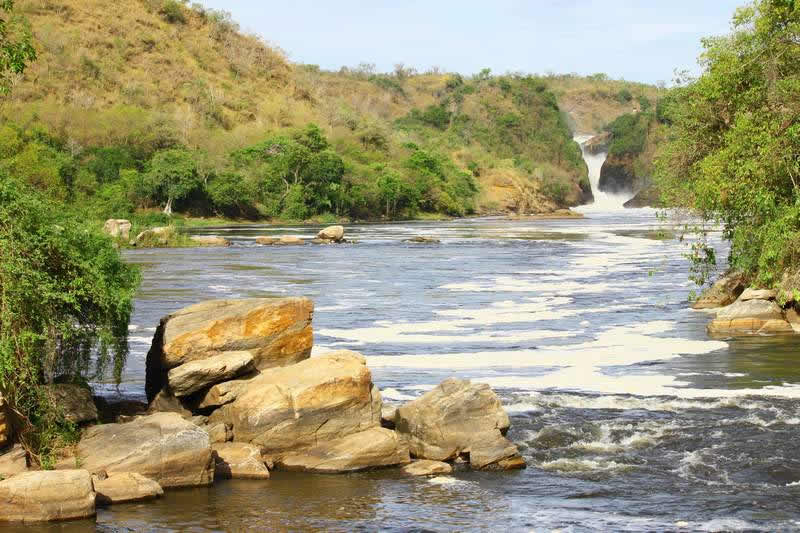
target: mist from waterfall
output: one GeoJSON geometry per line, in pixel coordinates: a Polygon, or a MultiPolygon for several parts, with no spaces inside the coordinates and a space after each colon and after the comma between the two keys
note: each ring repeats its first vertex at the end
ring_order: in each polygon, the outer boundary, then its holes
{"type": "Polygon", "coordinates": [[[593,135],[578,135],[573,138],[580,145],[583,158],[588,167],[588,176],[594,200],[593,203],[580,206],[576,209],[582,212],[599,211],[603,212],[614,211],[619,211],[624,209],[623,204],[634,196],[633,192],[619,194],[615,194],[601,191],[599,187],[600,177],[602,166],[607,157],[607,152],[601,152],[596,154],[592,153],[585,148],[584,143],[593,137],[593,135]]]}

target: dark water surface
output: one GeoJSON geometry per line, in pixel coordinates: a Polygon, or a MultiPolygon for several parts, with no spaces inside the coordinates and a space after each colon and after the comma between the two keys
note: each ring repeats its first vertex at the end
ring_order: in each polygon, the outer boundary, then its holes
{"type": "MultiPolygon", "coordinates": [[[[492,384],[512,416],[511,439],[518,443],[530,467],[526,471],[497,474],[464,471],[432,479],[406,479],[391,471],[334,476],[275,473],[268,482],[228,481],[209,489],[172,491],[155,503],[121,505],[98,513],[97,526],[101,531],[384,530],[628,531],[729,530],[786,531],[800,529],[800,371],[797,340],[790,338],[709,339],[704,329],[709,315],[687,309],[685,245],[658,237],[659,224],[651,210],[588,214],[584,220],[542,221],[474,220],[351,226],[347,234],[359,243],[333,246],[258,247],[253,238],[267,233],[312,236],[317,228],[240,226],[202,231],[231,238],[231,248],[128,251],[127,259],[143,266],[144,278],[131,327],[131,353],[121,394],[143,397],[144,357],[160,316],[208,298],[303,295],[315,300],[315,352],[347,347],[364,353],[387,403],[407,402],[453,374],[492,384]],[[419,234],[442,239],[439,245],[405,244],[402,240],[419,234]]],[[[95,528],[95,523],[79,522],[25,531],[81,531],[95,528]]],[[[105,394],[116,394],[110,386],[100,386],[105,394]]]]}

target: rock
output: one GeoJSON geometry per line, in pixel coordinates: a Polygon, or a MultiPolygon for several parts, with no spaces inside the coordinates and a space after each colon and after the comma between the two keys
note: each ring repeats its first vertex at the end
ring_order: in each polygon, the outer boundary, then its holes
{"type": "Polygon", "coordinates": [[[248,382],[258,376],[250,376],[246,378],[228,381],[217,384],[213,386],[201,396],[193,406],[194,409],[202,409],[215,408],[233,402],[238,396],[239,392],[243,390],[248,382]]]}
{"type": "Polygon", "coordinates": [[[395,431],[376,427],[333,440],[321,439],[319,443],[306,449],[285,454],[276,461],[276,466],[281,469],[325,473],[340,473],[405,464],[410,461],[408,447],[400,441],[395,431]]]}
{"type": "Polygon", "coordinates": [[[323,245],[331,244],[335,241],[331,241],[323,239],[317,238],[315,238],[311,240],[311,244],[323,245]]]}
{"type": "Polygon", "coordinates": [[[121,399],[110,399],[98,396],[92,397],[98,410],[98,418],[101,423],[112,423],[122,421],[143,414],[147,411],[148,407],[147,403],[135,400],[121,399]]]}
{"type": "Polygon", "coordinates": [[[487,435],[492,435],[492,445],[496,444],[493,433],[495,430],[500,437],[509,428],[510,422],[498,398],[487,384],[473,384],[467,380],[450,378],[419,398],[398,408],[395,420],[397,432],[408,439],[411,453],[414,457],[441,461],[454,459],[461,454],[470,452],[477,440],[481,448],[485,448],[483,442],[487,440],[487,435]]]}
{"type": "Polygon", "coordinates": [[[206,430],[209,435],[209,438],[212,445],[229,441],[233,439],[232,431],[230,427],[224,423],[216,423],[208,426],[206,430]]]}
{"type": "Polygon", "coordinates": [[[187,409],[179,399],[173,395],[169,388],[164,388],[158,392],[149,405],[148,412],[150,414],[162,412],[169,413],[175,413],[185,419],[190,419],[193,415],[191,410],[187,409]]]}
{"type": "Polygon", "coordinates": [[[452,473],[452,466],[446,462],[427,460],[416,460],[411,463],[403,467],[402,470],[405,474],[412,476],[427,476],[448,474],[452,473]]]}
{"type": "Polygon", "coordinates": [[[322,240],[336,242],[341,242],[344,237],[344,230],[343,226],[339,225],[329,226],[330,227],[325,228],[317,233],[317,238],[322,240]]]}
{"type": "Polygon", "coordinates": [[[128,423],[99,425],[88,428],[76,448],[76,457],[81,465],[92,473],[105,471],[109,474],[130,472],[140,474],[157,482],[163,487],[200,486],[209,485],[213,480],[213,463],[209,437],[205,430],[182,418],[177,413],[158,413],[140,417],[128,423]]]}
{"type": "Polygon", "coordinates": [[[276,237],[272,237],[260,236],[256,238],[256,243],[262,245],[273,245],[278,243],[280,239],[276,237]]]}
{"type": "Polygon", "coordinates": [[[6,479],[12,476],[25,472],[29,469],[29,465],[27,453],[20,444],[17,444],[0,456],[0,479],[6,479]]]}
{"type": "Polygon", "coordinates": [[[90,473],[85,470],[62,470],[60,471],[36,471],[22,473],[0,482],[0,521],[9,522],[39,522],[78,519],[95,516],[95,496],[90,473]]]}
{"type": "Polygon", "coordinates": [[[636,159],[634,155],[630,154],[622,154],[618,155],[610,154],[602,165],[598,185],[599,190],[605,192],[613,194],[619,194],[630,193],[641,188],[642,184],[636,173],[636,159]]]}
{"type": "Polygon", "coordinates": [[[693,303],[692,309],[705,309],[723,307],[732,304],[741,295],[745,288],[745,283],[742,275],[734,272],[726,274],[715,282],[710,288],[703,292],[699,299],[693,303]]]}
{"type": "Polygon", "coordinates": [[[223,406],[211,415],[212,422],[224,421],[233,427],[234,441],[248,442],[261,446],[266,455],[275,456],[287,451],[338,438],[380,425],[381,395],[373,383],[363,355],[348,351],[338,351],[303,361],[291,366],[265,370],[259,375],[240,385],[235,400],[223,406]]]}
{"type": "Polygon", "coordinates": [[[135,240],[136,245],[146,241],[161,244],[166,244],[174,230],[169,225],[164,227],[157,227],[148,229],[143,231],[138,234],[135,240]]]}
{"type": "Polygon", "coordinates": [[[206,359],[228,351],[251,351],[256,369],[263,369],[295,363],[309,357],[313,341],[312,326],[313,303],[307,298],[258,298],[235,300],[212,300],[193,305],[162,318],[147,356],[146,389],[148,400],[152,400],[166,383],[168,370],[189,362],[206,359]]]}
{"type": "Polygon", "coordinates": [[[525,468],[526,464],[520,455],[517,446],[504,437],[499,430],[495,429],[483,434],[474,436],[469,447],[469,459],[471,467],[480,470],[512,470],[525,468]]]}
{"type": "Polygon", "coordinates": [[[0,448],[5,446],[13,439],[12,426],[11,421],[9,417],[7,404],[2,394],[0,392],[0,448]]]}
{"type": "Polygon", "coordinates": [[[662,205],[661,196],[661,192],[655,184],[651,183],[647,183],[640,188],[632,198],[623,203],[623,207],[628,208],[655,207],[659,207],[662,205]]]}
{"type": "Polygon", "coordinates": [[[397,408],[392,406],[384,405],[381,411],[381,426],[390,429],[395,429],[395,419],[397,408]]]}
{"type": "Polygon", "coordinates": [[[740,299],[730,305],[719,310],[715,318],[708,326],[709,333],[720,334],[764,334],[787,333],[793,332],[792,327],[783,316],[781,308],[773,301],[757,299],[744,301],[740,299]]]}
{"type": "Polygon", "coordinates": [[[404,242],[414,243],[429,244],[439,244],[440,240],[433,238],[421,236],[417,236],[412,238],[404,239],[403,243],[404,242]]]}
{"type": "Polygon", "coordinates": [[[103,479],[98,475],[92,476],[97,505],[109,505],[121,503],[153,499],[163,496],[163,489],[157,482],[136,473],[111,473],[103,479]]]}
{"type": "Polygon", "coordinates": [[[785,312],[785,316],[787,321],[790,325],[795,333],[800,333],[800,315],[795,308],[790,308],[785,312]]]}
{"type": "Polygon", "coordinates": [[[190,240],[195,243],[202,246],[210,246],[225,247],[230,246],[231,242],[222,237],[216,236],[191,236],[190,240]]]}
{"type": "Polygon", "coordinates": [[[283,236],[279,238],[278,242],[273,243],[279,245],[300,245],[304,244],[304,241],[298,237],[294,236],[283,236]]]}
{"type": "Polygon", "coordinates": [[[125,219],[109,219],[104,223],[103,231],[108,234],[113,238],[127,241],[130,237],[130,232],[132,225],[130,221],[125,219]]]}
{"type": "Polygon", "coordinates": [[[775,300],[777,296],[776,291],[768,289],[760,289],[746,288],[739,297],[738,300],[743,302],[753,300],[775,300]]]}
{"type": "Polygon", "coordinates": [[[253,355],[248,351],[232,351],[221,353],[208,358],[189,362],[174,368],[168,371],[168,386],[175,396],[179,397],[191,394],[213,384],[230,379],[247,372],[253,368],[254,360],[253,355]]]}
{"type": "Polygon", "coordinates": [[[81,424],[98,420],[98,412],[91,393],[90,389],[74,384],[53,384],[44,386],[45,392],[50,398],[52,402],[63,410],[66,419],[76,424],[81,424]]]}
{"type": "Polygon", "coordinates": [[[261,450],[254,445],[238,442],[226,442],[212,445],[215,456],[215,477],[222,479],[268,479],[270,475],[261,454],[261,450]]]}
{"type": "Polygon", "coordinates": [[[609,145],[612,139],[612,136],[610,132],[603,132],[592,137],[582,143],[582,147],[588,152],[592,154],[597,154],[608,151],[609,145]]]}

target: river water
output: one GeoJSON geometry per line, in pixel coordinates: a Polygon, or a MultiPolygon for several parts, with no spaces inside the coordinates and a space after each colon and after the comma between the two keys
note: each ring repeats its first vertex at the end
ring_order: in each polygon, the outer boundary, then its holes
{"type": "MultiPolygon", "coordinates": [[[[299,295],[314,299],[315,355],[343,347],[363,352],[387,403],[400,403],[415,398],[451,375],[491,384],[512,416],[510,438],[518,444],[530,467],[515,473],[482,473],[466,471],[431,479],[404,479],[392,470],[336,476],[275,473],[270,481],[223,481],[212,488],[170,491],[157,502],[123,505],[99,511],[96,527],[104,531],[376,530],[639,531],[795,530],[800,527],[800,370],[797,340],[786,338],[710,339],[705,331],[709,315],[688,309],[686,246],[663,235],[664,228],[650,209],[608,213],[590,211],[584,219],[515,221],[486,219],[348,226],[348,236],[359,243],[326,246],[266,247],[254,245],[256,235],[289,234],[311,237],[318,227],[237,226],[203,231],[232,239],[230,248],[133,250],[125,253],[128,260],[142,266],[144,276],[131,326],[131,353],[119,394],[143,398],[145,354],[160,316],[203,299],[299,295]],[[402,241],[417,234],[441,239],[441,244],[411,244],[402,241]]],[[[40,532],[93,530],[95,523],[77,522],[38,528],[40,532]]],[[[99,386],[106,395],[117,394],[111,386],[99,386]]]]}

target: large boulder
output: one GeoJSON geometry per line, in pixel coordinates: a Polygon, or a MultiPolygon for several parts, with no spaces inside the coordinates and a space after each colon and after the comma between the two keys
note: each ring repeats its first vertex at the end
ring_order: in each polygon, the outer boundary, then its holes
{"type": "Polygon", "coordinates": [[[207,359],[225,352],[246,350],[252,353],[255,368],[263,369],[295,363],[309,357],[313,342],[312,325],[313,304],[309,298],[260,298],[235,300],[211,300],[187,307],[163,318],[157,330],[150,350],[147,356],[146,391],[149,401],[166,385],[169,370],[189,362],[207,359]]]}
{"type": "Polygon", "coordinates": [[[344,230],[343,226],[339,225],[330,226],[318,232],[316,238],[325,241],[337,242],[341,242],[344,237],[344,230]]]}
{"type": "Polygon", "coordinates": [[[76,449],[76,457],[79,464],[92,473],[106,472],[110,475],[114,473],[137,473],[157,482],[163,487],[198,486],[209,485],[213,480],[213,465],[212,452],[207,432],[175,413],[158,413],[140,417],[128,423],[106,424],[87,428],[76,449]]]}
{"type": "Polygon", "coordinates": [[[59,471],[37,471],[22,473],[0,482],[0,521],[9,522],[39,522],[78,519],[95,516],[95,494],[90,473],[85,470],[61,470],[59,471]]]}
{"type": "Polygon", "coordinates": [[[53,384],[51,385],[45,385],[45,392],[53,403],[61,409],[64,414],[66,419],[76,424],[81,424],[96,421],[98,418],[98,411],[91,393],[90,389],[74,384],[53,384]]]}
{"type": "Polygon", "coordinates": [[[291,366],[265,370],[254,378],[241,381],[226,394],[234,399],[212,413],[210,419],[212,423],[222,421],[232,426],[234,441],[253,443],[261,447],[266,455],[276,457],[282,453],[369,429],[380,425],[381,399],[378,389],[374,386],[364,357],[354,352],[340,351],[306,360],[291,366]]]}
{"type": "Polygon", "coordinates": [[[130,237],[130,232],[132,225],[130,221],[125,219],[109,219],[104,223],[103,231],[112,237],[117,239],[121,239],[127,241],[130,237]]]}
{"type": "Polygon", "coordinates": [[[722,307],[732,304],[742,293],[745,289],[745,282],[743,277],[740,273],[733,272],[725,275],[720,278],[695,301],[692,306],[693,309],[708,309],[722,307]]]}
{"type": "Polygon", "coordinates": [[[155,481],[136,473],[125,472],[127,473],[113,473],[109,475],[96,475],[92,476],[96,499],[96,503],[100,505],[108,505],[153,499],[163,496],[163,488],[155,481]]]}
{"type": "Polygon", "coordinates": [[[340,473],[406,464],[410,462],[408,447],[400,440],[395,432],[384,428],[375,427],[367,430],[331,440],[321,439],[319,443],[303,450],[290,452],[281,456],[276,462],[276,466],[281,469],[324,473],[340,473]]]}
{"type": "Polygon", "coordinates": [[[248,351],[232,351],[218,354],[205,359],[193,361],[183,364],[168,371],[168,385],[175,396],[186,396],[213,384],[230,379],[248,371],[253,367],[254,359],[252,354],[248,351]]]}
{"type": "Polygon", "coordinates": [[[792,327],[784,317],[782,310],[774,301],[759,299],[739,300],[732,304],[719,310],[715,318],[708,326],[708,331],[713,334],[765,334],[794,333],[792,327]]]}
{"type": "Polygon", "coordinates": [[[510,457],[519,457],[516,447],[503,436],[511,424],[495,392],[486,384],[474,384],[469,381],[451,378],[417,399],[398,408],[395,417],[396,431],[408,440],[412,457],[442,461],[454,459],[463,454],[470,454],[470,461],[473,462],[472,453],[476,453],[476,462],[472,465],[478,468],[492,468],[494,463],[501,461],[508,465],[510,457]]]}
{"type": "Polygon", "coordinates": [[[260,448],[251,444],[236,442],[225,442],[212,445],[215,458],[215,477],[221,479],[266,479],[270,477],[269,471],[262,457],[260,448]]]}

